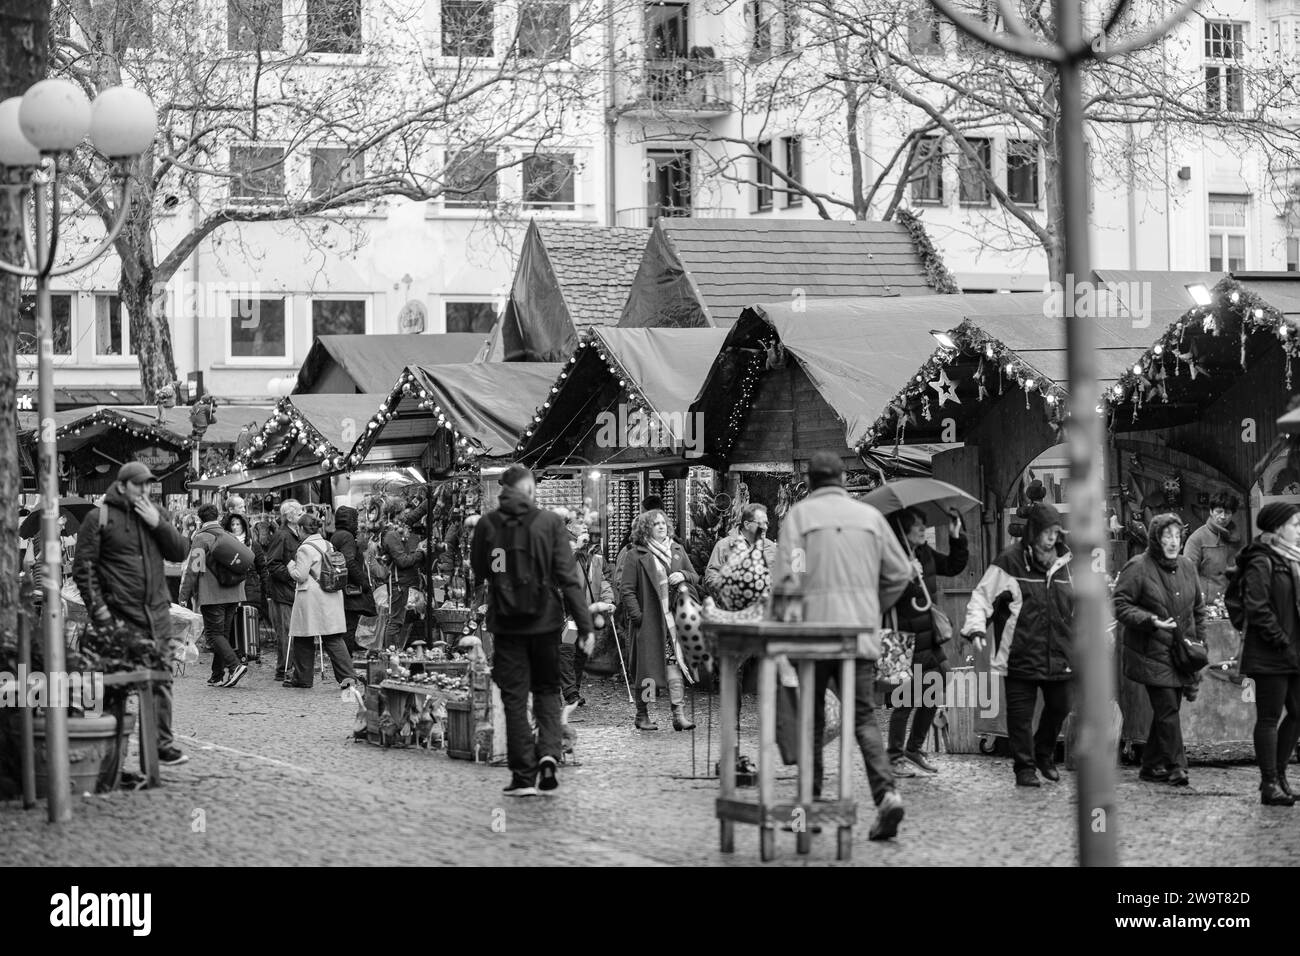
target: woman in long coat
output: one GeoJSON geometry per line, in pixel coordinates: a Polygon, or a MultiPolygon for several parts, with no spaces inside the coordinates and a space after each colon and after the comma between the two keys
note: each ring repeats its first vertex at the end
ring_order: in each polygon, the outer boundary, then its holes
{"type": "Polygon", "coordinates": [[[1194,563],[1180,553],[1183,525],[1177,514],[1163,514],[1153,517],[1148,533],[1147,551],[1131,559],[1122,570],[1113,596],[1117,622],[1123,629],[1123,660],[1125,677],[1145,686],[1153,711],[1139,775],[1140,780],[1182,786],[1189,784],[1179,713],[1182,700],[1194,700],[1200,675],[1182,673],[1172,659],[1172,642],[1186,638],[1200,641],[1207,611],[1194,563]]]}
{"type": "Polygon", "coordinates": [[[683,547],[669,537],[667,519],[663,511],[651,510],[639,515],[633,524],[630,549],[625,561],[620,585],[621,599],[631,627],[631,666],[635,675],[636,711],[635,727],[641,730],[658,730],[649,714],[648,705],[659,687],[668,686],[675,731],[694,728],[684,713],[684,680],[676,657],[675,626],[672,616],[672,598],[680,584],[697,585],[698,577],[683,547]]]}
{"type": "Polygon", "coordinates": [[[321,521],[315,514],[305,513],[297,520],[303,539],[287,569],[296,583],[295,598],[291,615],[289,631],[294,673],[283,682],[285,687],[311,687],[313,682],[313,666],[316,637],[320,637],[333,666],[335,679],[343,686],[356,682],[356,674],[345,643],[346,623],[343,591],[323,592],[319,583],[321,568],[333,547],[320,535],[321,521]]]}

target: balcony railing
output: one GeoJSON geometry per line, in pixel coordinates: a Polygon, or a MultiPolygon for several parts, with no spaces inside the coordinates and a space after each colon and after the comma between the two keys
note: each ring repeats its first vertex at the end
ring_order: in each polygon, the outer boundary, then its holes
{"type": "Polygon", "coordinates": [[[728,66],[722,60],[701,58],[679,58],[667,60],[646,60],[622,76],[618,88],[618,106],[624,113],[641,114],[672,113],[699,116],[723,116],[733,110],[732,89],[728,66]]]}
{"type": "Polygon", "coordinates": [[[706,208],[663,205],[636,207],[618,210],[616,214],[617,225],[627,227],[653,227],[659,218],[695,218],[730,219],[735,217],[735,210],[731,208],[706,208]]]}

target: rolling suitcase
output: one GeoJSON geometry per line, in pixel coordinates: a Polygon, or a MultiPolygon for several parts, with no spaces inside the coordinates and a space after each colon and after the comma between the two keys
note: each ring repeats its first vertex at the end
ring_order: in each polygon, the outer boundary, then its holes
{"type": "Polygon", "coordinates": [[[240,606],[235,617],[235,653],[244,661],[260,661],[260,613],[257,607],[245,604],[240,606]]]}

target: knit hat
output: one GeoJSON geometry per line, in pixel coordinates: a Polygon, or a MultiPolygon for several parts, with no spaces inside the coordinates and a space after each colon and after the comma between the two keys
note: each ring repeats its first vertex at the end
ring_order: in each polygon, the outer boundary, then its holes
{"type": "Polygon", "coordinates": [[[1257,516],[1256,525],[1262,532],[1273,532],[1288,522],[1295,514],[1300,513],[1300,506],[1287,502],[1273,502],[1263,507],[1257,516]]]}
{"type": "Polygon", "coordinates": [[[1061,527],[1063,523],[1060,513],[1056,507],[1050,504],[1040,502],[1030,506],[1027,510],[1026,520],[1023,540],[1027,543],[1033,542],[1040,532],[1053,526],[1061,527]]]}

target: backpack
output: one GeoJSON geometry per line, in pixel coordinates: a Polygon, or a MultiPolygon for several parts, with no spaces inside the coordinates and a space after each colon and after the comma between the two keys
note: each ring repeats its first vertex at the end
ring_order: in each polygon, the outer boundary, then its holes
{"type": "Polygon", "coordinates": [[[252,550],[231,533],[221,529],[209,529],[206,533],[212,536],[213,542],[206,555],[204,569],[211,571],[218,584],[224,587],[234,587],[244,582],[254,569],[255,556],[252,550]]]}
{"type": "Polygon", "coordinates": [[[332,547],[328,550],[317,546],[316,542],[312,542],[313,547],[321,553],[322,557],[321,566],[316,578],[322,591],[328,593],[342,591],[348,582],[348,571],[346,559],[342,553],[332,547]]]}
{"type": "Polygon", "coordinates": [[[495,536],[493,554],[490,560],[490,592],[496,614],[511,619],[535,615],[544,608],[546,593],[544,575],[530,547],[530,528],[541,511],[535,511],[526,518],[506,517],[498,527],[506,534],[495,536]],[[504,550],[504,568],[499,568],[497,554],[504,550]]]}

